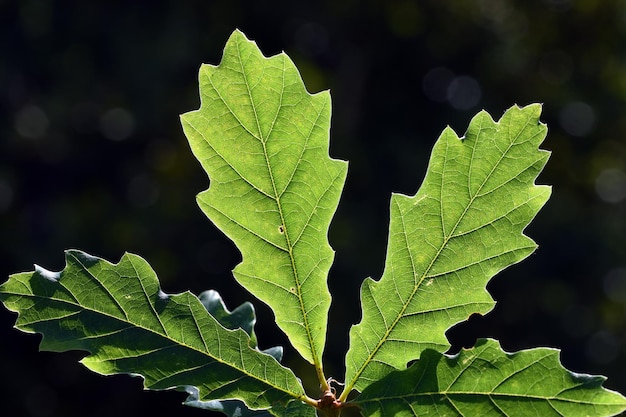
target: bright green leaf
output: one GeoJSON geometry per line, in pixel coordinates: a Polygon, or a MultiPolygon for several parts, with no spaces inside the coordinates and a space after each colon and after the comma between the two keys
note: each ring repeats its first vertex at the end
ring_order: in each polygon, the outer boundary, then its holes
{"type": "Polygon", "coordinates": [[[337,206],[347,171],[346,162],[331,159],[328,153],[331,103],[328,91],[312,95],[308,93],[294,64],[284,53],[270,58],[264,57],[254,42],[248,41],[241,32],[235,30],[226,45],[220,66],[202,65],[199,76],[201,103],[200,109],[182,116],[182,124],[193,151],[210,178],[210,188],[198,195],[198,203],[207,216],[234,242],[242,253],[243,261],[233,271],[236,278],[243,286],[273,309],[278,326],[287,334],[291,343],[305,359],[314,364],[321,376],[321,358],[325,342],[330,296],[327,285],[327,275],[335,255],[327,240],[328,227],[337,206]]]}
{"type": "Polygon", "coordinates": [[[428,416],[447,417],[459,416],[474,417],[502,416],[519,417],[586,416],[598,417],[615,415],[626,410],[626,398],[602,387],[604,377],[577,374],[567,371],[560,363],[558,350],[546,348],[531,349],[513,353],[504,353],[495,340],[480,340],[474,348],[462,351],[454,356],[447,356],[430,349],[423,352],[419,361],[406,370],[394,371],[379,381],[368,386],[354,401],[361,407],[365,417],[424,417],[428,416]]]}
{"type": "Polygon", "coordinates": [[[498,271],[526,257],[535,250],[536,244],[521,232],[549,198],[551,188],[533,183],[547,161],[550,152],[537,149],[546,135],[546,127],[539,122],[540,105],[532,105],[524,108],[512,107],[497,124],[484,110],[474,117],[464,138],[459,139],[452,129],[446,128],[434,147],[425,180],[415,197],[393,194],[391,201],[391,220],[385,270],[380,281],[366,280],[362,287],[362,321],[350,330],[350,349],[346,357],[347,377],[347,392],[354,387],[360,391],[393,370],[405,368],[408,362],[417,358],[424,349],[431,348],[444,353],[449,346],[444,332],[453,325],[466,319],[473,313],[485,313],[492,309],[494,302],[486,290],[486,284],[498,271]]]}
{"type": "Polygon", "coordinates": [[[40,349],[57,352],[79,350],[91,353],[80,361],[91,370],[103,374],[127,373],[143,376],[145,388],[159,390],[175,388],[182,390],[192,386],[198,389],[197,400],[204,401],[226,398],[240,399],[251,409],[261,409],[288,403],[295,398],[304,398],[303,388],[293,373],[279,364],[274,358],[251,347],[249,337],[243,330],[228,330],[209,314],[198,298],[188,292],[170,296],[161,291],[156,275],[146,261],[136,255],[125,254],[117,265],[78,251],[66,251],[66,268],[60,272],[51,272],[37,266],[33,272],[12,275],[9,280],[0,286],[0,299],[8,309],[19,314],[15,327],[23,331],[43,333],[40,349]]]}

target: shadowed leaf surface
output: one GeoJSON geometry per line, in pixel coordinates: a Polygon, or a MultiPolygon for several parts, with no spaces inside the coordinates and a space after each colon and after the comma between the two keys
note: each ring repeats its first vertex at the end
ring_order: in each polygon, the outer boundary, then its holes
{"type": "MultiPolygon", "coordinates": [[[[249,410],[242,401],[232,400],[219,400],[203,401],[199,400],[199,393],[197,387],[189,387],[185,390],[191,395],[184,401],[185,405],[208,410],[221,412],[230,417],[268,417],[273,415],[280,416],[296,415],[301,416],[315,416],[314,409],[297,400],[293,400],[283,407],[278,404],[271,410],[249,410]]],[[[247,301],[231,311],[227,309],[222,298],[216,290],[208,290],[199,294],[198,298],[209,313],[222,325],[228,329],[242,328],[251,338],[251,342],[256,343],[254,335],[254,326],[256,319],[253,305],[247,301]]],[[[280,363],[283,353],[282,346],[277,346],[262,351],[272,356],[280,363]]]]}
{"type": "Polygon", "coordinates": [[[598,417],[616,415],[626,409],[626,398],[601,386],[605,377],[577,374],[567,371],[560,363],[558,350],[546,348],[531,349],[513,353],[503,352],[497,341],[482,339],[474,348],[462,351],[456,356],[447,356],[431,349],[424,351],[420,360],[406,370],[392,372],[388,376],[366,388],[355,401],[361,406],[366,417],[421,417],[494,416],[527,417],[590,416],[598,417]]]}

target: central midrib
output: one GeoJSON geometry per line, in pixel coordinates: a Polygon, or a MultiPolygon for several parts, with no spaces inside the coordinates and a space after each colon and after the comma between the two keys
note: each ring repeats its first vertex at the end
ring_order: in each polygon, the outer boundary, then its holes
{"type": "MultiPolygon", "coordinates": [[[[287,251],[291,264],[295,283],[296,295],[300,306],[300,310],[306,334],[307,340],[316,369],[322,368],[318,353],[314,341],[307,315],[302,292],[302,285],[299,278],[298,270],[296,266],[293,251],[293,247],[289,235],[289,229],[286,223],[284,213],[281,202],[281,195],[278,191],[274,177],[266,145],[267,138],[271,135],[274,126],[273,122],[265,138],[263,133],[250,87],[243,64],[239,47],[239,43],[237,43],[238,52],[241,71],[254,114],[255,121],[257,126],[258,136],[259,140],[262,145],[266,166],[271,183],[273,192],[273,198],[277,206],[281,222],[284,227],[284,234],[287,246],[287,251]]],[[[284,61],[283,59],[282,84],[280,96],[280,102],[277,107],[277,111],[274,119],[274,123],[280,111],[282,104],[285,76],[284,61]]]]}

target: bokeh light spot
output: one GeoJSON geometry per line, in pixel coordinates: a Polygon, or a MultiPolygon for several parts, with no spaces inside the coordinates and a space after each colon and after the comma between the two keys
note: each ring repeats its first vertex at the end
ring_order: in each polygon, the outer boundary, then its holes
{"type": "Polygon", "coordinates": [[[104,113],[100,119],[100,129],[102,134],[108,139],[116,141],[121,141],[126,139],[132,135],[134,124],[134,119],[131,113],[125,109],[121,108],[114,108],[104,113]]]}
{"type": "Polygon", "coordinates": [[[575,101],[564,106],[559,115],[559,121],[563,129],[570,135],[579,137],[587,135],[592,131],[595,123],[595,113],[592,107],[586,103],[579,101],[575,101]]]}
{"type": "Polygon", "coordinates": [[[603,201],[611,203],[617,203],[625,199],[626,199],[626,173],[618,169],[605,169],[597,177],[595,183],[595,189],[597,194],[603,201]]]}
{"type": "Polygon", "coordinates": [[[460,76],[452,80],[447,90],[447,99],[452,107],[458,110],[468,110],[474,108],[479,102],[482,95],[482,91],[480,85],[474,78],[467,76],[460,76]]]}
{"type": "Polygon", "coordinates": [[[29,139],[40,139],[46,134],[49,124],[48,118],[45,112],[40,108],[36,106],[28,106],[21,109],[17,114],[15,118],[15,129],[20,136],[29,139]]]}
{"type": "Polygon", "coordinates": [[[604,278],[603,285],[604,291],[608,298],[614,301],[622,303],[626,303],[626,267],[618,267],[620,268],[615,268],[609,271],[604,278]]]}

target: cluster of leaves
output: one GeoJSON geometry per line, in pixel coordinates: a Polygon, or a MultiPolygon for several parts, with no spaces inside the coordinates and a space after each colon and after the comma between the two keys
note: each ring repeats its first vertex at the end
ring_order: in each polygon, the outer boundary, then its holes
{"type": "Polygon", "coordinates": [[[329,158],[330,93],[308,94],[293,62],[284,54],[267,58],[238,30],[228,40],[220,66],[202,65],[200,72],[201,109],[182,115],[182,125],[193,151],[211,180],[209,189],[197,195],[200,208],[240,249],[243,261],[232,271],[236,280],[273,310],[278,325],[297,352],[315,368],[322,393],[307,394],[295,373],[281,365],[282,347],[261,351],[257,348],[254,311],[248,302],[230,313],[216,292],[164,294],[152,268],[139,256],[126,253],[116,265],[74,249],[66,252],[66,268],[55,273],[36,266],[33,272],[14,274],[0,288],[0,301],[17,314],[17,329],[44,334],[40,348],[51,351],[81,350],[90,353],[80,362],[100,374],[125,373],[142,376],[146,388],[187,390],[187,405],[224,412],[230,416],[315,416],[317,411],[335,417],[346,407],[358,408],[364,416],[474,416],[478,415],[553,416],[615,415],[626,409],[626,398],[602,387],[603,377],[575,374],[561,367],[557,350],[541,348],[506,354],[495,340],[479,340],[474,348],[450,356],[445,331],[475,313],[485,314],[495,305],[485,286],[497,272],[533,253],[537,245],[522,232],[550,196],[550,187],[534,185],[550,154],[539,148],[547,129],[539,120],[541,106],[511,107],[497,123],[484,111],[474,117],[463,139],[447,127],[435,145],[423,184],[415,196],[392,195],[389,240],[384,274],[378,282],[367,278],[361,288],[362,321],[351,328],[344,383],[340,384],[325,375],[322,361],[331,298],[326,281],[335,255],[326,237],[346,177],[347,163],[329,158]]]}

